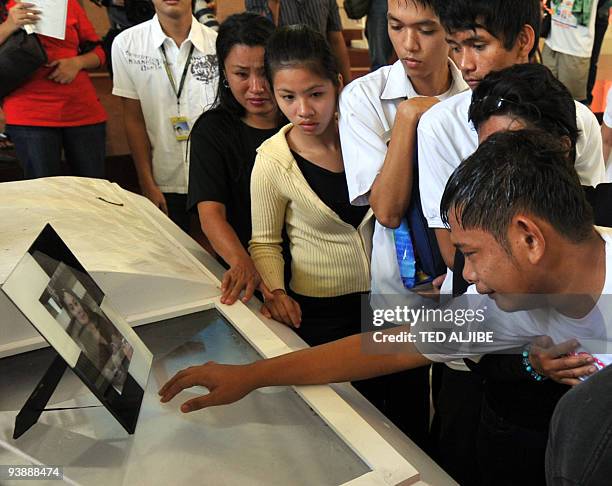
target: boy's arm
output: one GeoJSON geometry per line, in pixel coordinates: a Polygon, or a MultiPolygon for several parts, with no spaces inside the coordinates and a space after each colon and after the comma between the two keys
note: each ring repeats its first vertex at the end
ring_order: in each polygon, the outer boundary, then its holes
{"type": "Polygon", "coordinates": [[[396,114],[391,138],[382,168],[372,185],[369,201],[376,218],[381,225],[391,228],[397,228],[408,207],[411,198],[413,181],[413,162],[416,145],[416,130],[419,119],[429,108],[439,101],[434,97],[419,97],[403,101],[398,107],[396,114]]]}
{"type": "MultiPolygon", "coordinates": [[[[190,400],[182,404],[181,409],[184,413],[211,406],[233,403],[257,388],[268,386],[324,384],[364,379],[422,366],[430,362],[427,358],[420,354],[412,344],[402,344],[402,353],[379,355],[363,353],[362,339],[369,339],[369,335],[358,334],[322,345],[259,361],[246,365],[223,365],[211,362],[198,366],[191,367],[179,372],[162,387],[159,392],[162,402],[167,402],[183,390],[195,386],[203,386],[209,389],[211,393],[190,400]]],[[[398,333],[402,328],[396,328],[389,332],[398,333]]]]}

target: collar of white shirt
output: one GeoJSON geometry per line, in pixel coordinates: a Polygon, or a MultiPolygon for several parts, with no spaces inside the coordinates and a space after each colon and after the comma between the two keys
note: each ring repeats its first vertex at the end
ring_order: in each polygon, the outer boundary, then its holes
{"type": "MultiPolygon", "coordinates": [[[[386,81],[384,89],[381,95],[381,99],[386,100],[391,100],[401,98],[410,98],[420,96],[415,90],[409,78],[406,74],[404,67],[401,60],[397,60],[392,66],[386,81]]],[[[447,59],[452,79],[451,86],[448,91],[453,90],[458,93],[464,90],[468,87],[463,79],[460,71],[451,59],[447,59]]]]}
{"type": "MultiPolygon", "coordinates": [[[[189,34],[186,40],[189,40],[199,52],[206,52],[205,40],[202,30],[202,25],[192,16],[192,22],[189,34]]],[[[163,31],[157,15],[156,13],[152,20],[152,36],[153,44],[157,49],[163,44],[166,39],[170,39],[163,31]]]]}

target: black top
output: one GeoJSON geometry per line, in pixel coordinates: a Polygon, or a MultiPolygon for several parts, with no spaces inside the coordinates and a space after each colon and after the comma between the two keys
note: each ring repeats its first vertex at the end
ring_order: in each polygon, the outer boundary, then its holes
{"type": "Polygon", "coordinates": [[[190,143],[190,161],[188,199],[187,208],[193,211],[200,201],[215,201],[225,205],[227,220],[236,233],[242,244],[246,249],[251,236],[251,216],[250,177],[254,164],[257,148],[266,140],[275,134],[280,127],[272,129],[259,129],[248,126],[238,118],[222,109],[216,108],[205,113],[199,118],[192,129],[190,143]]]}
{"type": "Polygon", "coordinates": [[[356,228],[360,225],[369,208],[368,206],[351,206],[349,198],[348,189],[345,172],[337,173],[328,170],[318,166],[300,156],[297,152],[291,151],[301,171],[309,185],[321,200],[325,204],[341,218],[345,222],[356,228]]]}

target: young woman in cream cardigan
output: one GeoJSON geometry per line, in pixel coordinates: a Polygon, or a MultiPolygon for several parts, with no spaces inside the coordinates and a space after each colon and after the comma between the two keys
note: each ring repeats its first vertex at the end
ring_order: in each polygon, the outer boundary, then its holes
{"type": "Polygon", "coordinates": [[[260,146],[251,178],[252,218],[253,233],[249,248],[253,261],[266,287],[264,313],[292,327],[311,346],[360,332],[361,299],[368,304],[366,295],[370,287],[370,250],[373,216],[370,208],[350,206],[336,117],[337,103],[342,81],[326,41],[321,35],[304,26],[293,26],[280,29],[269,39],[265,56],[266,71],[278,105],[290,123],[260,146]],[[288,238],[291,255],[291,279],[286,286],[284,275],[284,257],[281,251],[283,228],[288,238]]]}

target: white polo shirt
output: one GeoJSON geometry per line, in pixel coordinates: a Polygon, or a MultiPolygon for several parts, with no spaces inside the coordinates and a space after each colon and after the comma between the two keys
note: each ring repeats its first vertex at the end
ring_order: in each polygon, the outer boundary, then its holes
{"type": "MultiPolygon", "coordinates": [[[[350,199],[353,205],[367,205],[370,190],[375,179],[383,166],[398,105],[406,99],[418,96],[407,75],[400,60],[390,66],[385,66],[372,73],[351,82],[342,92],[340,99],[340,114],[339,125],[343,156],[350,199]]],[[[400,278],[392,229],[387,228],[376,222],[373,238],[373,246],[371,262],[371,289],[374,300],[378,294],[384,300],[384,295],[416,295],[404,287],[400,278]]],[[[468,88],[456,66],[449,59],[452,81],[450,89],[437,98],[445,99],[468,88]]],[[[381,299],[380,306],[386,305],[381,299]]],[[[374,301],[372,305],[380,305],[374,301]]]]}
{"type": "Polygon", "coordinates": [[[193,17],[189,35],[179,48],[172,39],[163,32],[156,14],[152,19],[124,31],[116,37],[112,45],[113,79],[113,95],[140,100],[148,135],[153,150],[152,162],[154,179],[163,192],[186,194],[188,186],[188,158],[186,141],[177,141],[170,118],[178,116],[177,99],[165,69],[161,48],[163,44],[177,91],[192,44],[194,48],[181,97],[180,115],[186,117],[191,128],[201,114],[212,107],[215,101],[219,77],[215,43],[217,35],[215,31],[199,23],[193,17]]]}
{"type": "Polygon", "coordinates": [[[559,5],[553,7],[553,14],[551,20],[551,30],[549,35],[545,42],[548,47],[554,51],[574,56],[586,58],[591,58],[595,35],[595,25],[597,14],[598,1],[592,0],[591,14],[588,25],[579,25],[575,16],[571,11],[575,0],[562,0],[559,5]]]}
{"type": "MultiPolygon", "coordinates": [[[[418,126],[418,139],[420,195],[424,214],[431,228],[445,228],[440,216],[440,204],[447,181],[460,163],[476,151],[478,144],[477,132],[468,120],[468,114],[472,92],[467,91],[457,96],[436,105],[423,115],[418,126]]],[[[594,186],[605,181],[605,171],[603,159],[601,134],[599,125],[593,113],[581,103],[576,102],[577,126],[580,133],[577,141],[575,167],[582,184],[594,186]]]]}

